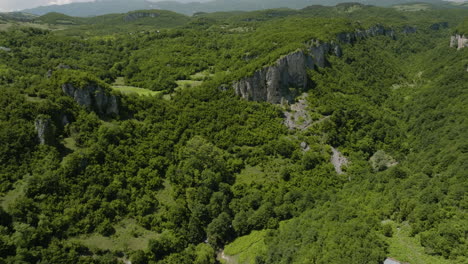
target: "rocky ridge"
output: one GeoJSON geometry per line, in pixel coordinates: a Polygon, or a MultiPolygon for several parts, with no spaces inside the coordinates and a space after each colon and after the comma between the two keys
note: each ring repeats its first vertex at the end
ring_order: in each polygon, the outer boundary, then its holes
{"type": "Polygon", "coordinates": [[[134,21],[140,18],[147,18],[145,17],[155,18],[159,16],[159,14],[150,12],[132,12],[134,13],[130,13],[125,16],[124,19],[125,22],[129,22],[134,21]]]}
{"type": "Polygon", "coordinates": [[[455,47],[459,50],[463,48],[468,47],[468,37],[467,37],[464,35],[456,34],[456,35],[451,37],[450,43],[450,47],[455,47]]]}
{"type": "Polygon", "coordinates": [[[100,116],[109,115],[118,115],[119,113],[118,101],[117,96],[113,95],[108,92],[102,87],[98,85],[89,84],[82,88],[76,87],[70,83],[66,83],[62,85],[62,91],[67,95],[71,97],[80,105],[84,107],[89,110],[94,111],[100,116]]]}
{"type": "Polygon", "coordinates": [[[256,101],[265,101],[275,104],[286,103],[291,103],[295,100],[293,99],[311,85],[307,71],[318,67],[325,67],[328,63],[326,59],[327,55],[333,55],[338,57],[342,57],[342,51],[339,43],[343,43],[352,44],[359,40],[375,36],[383,35],[395,38],[394,31],[385,28],[379,24],[366,30],[357,30],[351,33],[341,33],[337,35],[337,41],[327,42],[323,42],[316,40],[312,40],[308,43],[306,49],[293,52],[277,60],[273,65],[265,67],[257,71],[251,76],[242,79],[233,84],[233,88],[236,94],[247,100],[256,101]]]}
{"type": "Polygon", "coordinates": [[[35,123],[35,128],[39,142],[42,145],[54,145],[55,141],[55,128],[52,119],[48,117],[40,116],[36,118],[35,123]]]}

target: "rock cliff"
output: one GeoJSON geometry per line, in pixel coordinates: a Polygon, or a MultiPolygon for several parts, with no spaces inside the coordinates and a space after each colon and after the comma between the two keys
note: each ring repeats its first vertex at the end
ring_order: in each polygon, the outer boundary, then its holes
{"type": "Polygon", "coordinates": [[[342,33],[337,35],[337,42],[324,43],[317,40],[312,40],[307,44],[307,48],[304,50],[293,52],[279,59],[271,66],[265,67],[257,71],[251,76],[244,78],[233,84],[233,88],[236,94],[247,100],[258,101],[265,101],[276,104],[287,102],[292,103],[295,97],[309,87],[311,83],[307,74],[307,71],[316,67],[323,67],[327,66],[326,56],[333,55],[340,57],[342,53],[341,47],[336,43],[345,43],[352,44],[361,39],[381,35],[385,35],[394,38],[394,31],[386,29],[382,25],[378,25],[365,30],[360,30],[350,33],[342,33]]]}
{"type": "Polygon", "coordinates": [[[432,30],[438,30],[446,28],[448,28],[449,25],[448,22],[438,22],[440,23],[435,23],[430,26],[429,28],[432,30]]]}
{"type": "Polygon", "coordinates": [[[54,145],[55,141],[55,127],[51,118],[47,117],[40,116],[36,118],[35,123],[35,127],[40,144],[45,145],[54,145]]]}
{"type": "Polygon", "coordinates": [[[417,28],[412,26],[404,26],[402,30],[402,33],[405,34],[413,34],[417,32],[417,28]]]}
{"type": "Polygon", "coordinates": [[[140,18],[142,18],[149,17],[154,18],[159,16],[159,14],[150,12],[133,12],[135,13],[130,13],[125,16],[124,19],[125,22],[129,22],[134,21],[140,18]]]}
{"type": "Polygon", "coordinates": [[[467,47],[468,47],[468,37],[464,36],[466,35],[461,35],[457,34],[456,35],[451,37],[450,43],[450,47],[456,47],[457,49],[461,49],[467,47]]]}
{"type": "Polygon", "coordinates": [[[76,87],[70,83],[66,83],[62,85],[62,91],[67,95],[71,97],[80,105],[84,107],[89,110],[94,111],[101,116],[108,115],[119,115],[118,99],[116,96],[111,94],[102,87],[95,85],[90,84],[82,88],[76,87]]]}

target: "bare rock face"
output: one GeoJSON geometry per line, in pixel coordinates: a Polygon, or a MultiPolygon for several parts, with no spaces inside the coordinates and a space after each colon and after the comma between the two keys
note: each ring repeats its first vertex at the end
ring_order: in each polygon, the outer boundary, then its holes
{"type": "Polygon", "coordinates": [[[54,145],[55,141],[55,127],[52,120],[50,118],[46,117],[37,117],[35,121],[35,127],[40,144],[45,145],[54,145]]]}
{"type": "Polygon", "coordinates": [[[142,18],[149,17],[154,18],[159,16],[159,14],[150,12],[136,12],[128,14],[124,17],[124,21],[126,22],[129,22],[137,20],[137,19],[142,18]]]}
{"type": "Polygon", "coordinates": [[[448,22],[438,22],[440,23],[435,23],[430,26],[429,28],[432,30],[439,30],[444,28],[448,28],[448,22]]]}
{"type": "Polygon", "coordinates": [[[332,147],[332,152],[331,161],[334,167],[337,174],[344,174],[343,167],[345,167],[349,162],[347,158],[340,152],[336,149],[332,147]]]}
{"type": "Polygon", "coordinates": [[[89,110],[94,111],[101,116],[108,115],[118,115],[119,113],[118,101],[116,96],[109,93],[103,88],[99,86],[89,85],[83,88],[79,88],[70,83],[62,84],[62,91],[67,95],[71,97],[80,105],[84,107],[89,110]]]}
{"type": "Polygon", "coordinates": [[[451,37],[450,43],[450,47],[455,47],[459,50],[463,48],[468,47],[468,37],[464,36],[466,35],[461,35],[457,34],[457,35],[451,37]]]}
{"type": "Polygon", "coordinates": [[[359,40],[371,37],[380,36],[387,36],[393,38],[395,38],[395,32],[391,29],[386,29],[384,26],[380,25],[376,25],[366,30],[356,30],[355,32],[347,33],[342,33],[338,34],[337,38],[339,42],[344,43],[352,44],[359,40]]]}
{"type": "Polygon", "coordinates": [[[313,66],[313,61],[309,55],[302,51],[297,51],[277,60],[275,65],[264,68],[255,72],[252,76],[242,79],[233,85],[235,92],[243,98],[254,101],[265,101],[277,104],[286,101],[290,102],[298,93],[289,88],[303,89],[307,87],[308,83],[307,69],[311,69],[313,66]]]}
{"type": "Polygon", "coordinates": [[[413,34],[417,32],[417,28],[412,26],[404,26],[402,30],[402,33],[405,34],[413,34]]]}
{"type": "MultiPolygon", "coordinates": [[[[311,84],[308,76],[307,71],[318,67],[325,67],[329,65],[326,59],[328,55],[342,56],[342,51],[340,46],[336,42],[325,43],[315,40],[310,40],[307,50],[296,51],[278,59],[274,65],[263,68],[254,72],[252,76],[244,78],[233,84],[233,88],[236,94],[247,100],[256,101],[266,101],[274,104],[278,104],[286,102],[290,103],[294,102],[294,98],[306,90],[311,84]]],[[[344,33],[338,34],[337,39],[338,43],[346,43],[351,44],[361,39],[379,35],[385,35],[394,38],[394,31],[385,29],[382,25],[378,25],[366,30],[360,30],[350,33],[344,33]]]]}
{"type": "Polygon", "coordinates": [[[312,125],[312,119],[308,113],[307,108],[307,101],[306,99],[309,94],[305,93],[298,97],[295,103],[290,105],[290,111],[284,111],[284,123],[291,131],[296,129],[301,130],[305,130],[312,125]]]}

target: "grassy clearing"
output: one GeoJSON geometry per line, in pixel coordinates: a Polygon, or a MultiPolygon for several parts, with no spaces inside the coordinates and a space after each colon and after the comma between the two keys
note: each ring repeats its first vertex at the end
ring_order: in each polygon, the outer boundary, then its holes
{"type": "Polygon", "coordinates": [[[79,149],[79,147],[77,147],[75,139],[71,138],[73,137],[67,137],[69,138],[64,138],[62,144],[68,149],[72,151],[75,151],[79,149]]]}
{"type": "Polygon", "coordinates": [[[253,183],[258,183],[260,184],[265,182],[266,180],[266,173],[258,166],[248,166],[240,172],[236,177],[236,184],[244,184],[249,185],[253,183]]]}
{"type": "Polygon", "coordinates": [[[14,188],[10,191],[4,196],[0,198],[0,206],[6,211],[8,211],[8,207],[17,199],[22,196],[24,196],[27,178],[31,176],[30,175],[26,175],[23,179],[19,180],[14,183],[14,188]]]}
{"type": "Polygon", "coordinates": [[[141,96],[155,96],[161,94],[161,92],[157,91],[153,91],[148,89],[131,86],[127,86],[124,77],[117,77],[115,81],[112,85],[112,89],[116,91],[120,92],[123,94],[135,94],[141,96]]]}
{"type": "Polygon", "coordinates": [[[81,236],[69,239],[71,242],[75,242],[83,244],[91,249],[117,251],[140,250],[145,250],[150,239],[154,239],[158,237],[157,233],[149,231],[138,225],[134,219],[125,219],[113,226],[116,230],[115,234],[109,237],[105,237],[99,234],[94,234],[81,236]]]}
{"type": "Polygon", "coordinates": [[[149,89],[140,88],[131,86],[112,86],[112,89],[116,91],[120,92],[123,94],[135,94],[141,96],[156,96],[162,93],[158,91],[147,90],[149,89]]]}
{"type": "Polygon", "coordinates": [[[37,103],[42,102],[48,101],[46,100],[48,99],[44,99],[39,97],[34,97],[26,95],[25,94],[26,100],[26,101],[31,102],[37,103]]]}
{"type": "Polygon", "coordinates": [[[163,182],[164,188],[160,191],[157,193],[156,197],[158,201],[162,204],[167,205],[176,205],[176,203],[172,196],[172,187],[167,179],[163,182]]]}
{"type": "Polygon", "coordinates": [[[205,70],[206,71],[198,72],[190,76],[190,80],[201,81],[205,80],[206,78],[210,78],[214,76],[214,74],[212,74],[205,70]]]}
{"type": "Polygon", "coordinates": [[[178,86],[176,89],[184,89],[196,87],[201,85],[202,83],[202,81],[192,80],[178,80],[176,82],[178,86]]]}
{"type": "Polygon", "coordinates": [[[236,176],[236,180],[235,184],[244,184],[248,185],[255,184],[263,184],[277,181],[280,176],[280,168],[283,168],[288,163],[281,159],[272,159],[267,163],[262,165],[254,166],[248,166],[244,169],[236,176]]]}
{"type": "Polygon", "coordinates": [[[230,262],[236,262],[240,264],[254,264],[256,256],[266,251],[266,246],[264,240],[267,230],[262,230],[260,231],[254,231],[250,234],[246,236],[241,237],[237,239],[233,242],[225,247],[224,252],[228,259],[235,260],[230,262]]]}
{"type": "Polygon", "coordinates": [[[410,236],[410,226],[406,223],[399,224],[392,221],[386,221],[386,223],[391,225],[393,230],[393,234],[391,238],[386,237],[386,240],[389,245],[389,252],[388,256],[398,260],[402,262],[408,262],[412,264],[425,264],[429,263],[434,264],[448,264],[452,262],[443,258],[439,256],[435,256],[426,254],[423,246],[421,246],[419,236],[417,235],[413,237],[410,236]]]}

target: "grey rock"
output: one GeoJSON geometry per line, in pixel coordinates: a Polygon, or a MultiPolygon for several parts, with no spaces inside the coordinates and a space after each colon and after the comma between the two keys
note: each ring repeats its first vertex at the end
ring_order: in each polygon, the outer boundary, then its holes
{"type": "Polygon", "coordinates": [[[310,146],[305,142],[301,142],[300,146],[303,152],[306,152],[310,150],[310,146]]]}
{"type": "MultiPolygon", "coordinates": [[[[308,44],[307,50],[293,52],[277,60],[272,66],[268,66],[258,70],[251,76],[241,79],[233,84],[233,88],[236,94],[245,99],[253,101],[264,101],[276,104],[285,102],[294,103],[294,98],[308,88],[311,84],[307,72],[315,67],[324,67],[328,66],[327,57],[329,55],[342,56],[342,50],[339,44],[333,42],[325,43],[315,40],[311,40],[308,44]]],[[[384,35],[395,39],[394,30],[387,29],[380,25],[377,25],[366,30],[360,30],[350,33],[341,33],[337,35],[337,43],[343,43],[352,44],[361,39],[379,35],[384,35]]]]}
{"type": "Polygon", "coordinates": [[[406,262],[401,262],[395,259],[391,258],[386,258],[386,259],[383,264],[410,264],[406,262]]]}
{"type": "Polygon", "coordinates": [[[439,30],[444,28],[448,28],[448,22],[438,22],[440,23],[435,23],[430,26],[429,28],[432,30],[439,30]]]}
{"type": "Polygon", "coordinates": [[[413,34],[417,32],[417,28],[416,27],[408,26],[404,26],[403,31],[402,29],[402,33],[407,34],[413,34]]]}
{"type": "Polygon", "coordinates": [[[252,76],[244,78],[233,85],[236,94],[248,100],[257,101],[265,101],[277,104],[287,101],[290,102],[298,94],[289,88],[303,89],[307,87],[309,80],[307,74],[307,70],[312,68],[313,66],[312,58],[303,51],[297,51],[279,59],[274,65],[256,71],[252,76]]]}
{"type": "Polygon", "coordinates": [[[61,117],[60,118],[62,127],[64,127],[68,124],[70,123],[68,116],[65,114],[61,114],[61,117]]]}
{"type": "Polygon", "coordinates": [[[45,145],[54,145],[55,141],[55,127],[52,120],[50,118],[46,117],[37,117],[35,121],[35,128],[40,144],[45,145]]]}
{"type": "Polygon", "coordinates": [[[455,36],[451,36],[450,45],[450,47],[455,47],[459,50],[463,48],[468,47],[468,39],[465,35],[461,35],[457,34],[455,36]]]}
{"type": "Polygon", "coordinates": [[[0,46],[0,50],[2,51],[9,52],[11,51],[11,49],[6,47],[0,46]]]}
{"type": "Polygon", "coordinates": [[[101,116],[108,115],[119,115],[118,99],[116,96],[109,93],[102,87],[95,85],[89,85],[83,88],[79,88],[70,83],[62,84],[62,91],[67,95],[71,97],[80,105],[91,111],[94,111],[101,116]]]}
{"type": "Polygon", "coordinates": [[[343,169],[349,162],[347,158],[340,152],[336,149],[332,147],[332,151],[331,162],[335,168],[336,173],[339,174],[344,174],[343,169]]]}
{"type": "Polygon", "coordinates": [[[129,22],[137,20],[137,19],[142,18],[149,17],[154,18],[159,16],[159,14],[150,12],[137,12],[128,14],[124,17],[124,21],[127,22],[129,22]]]}

